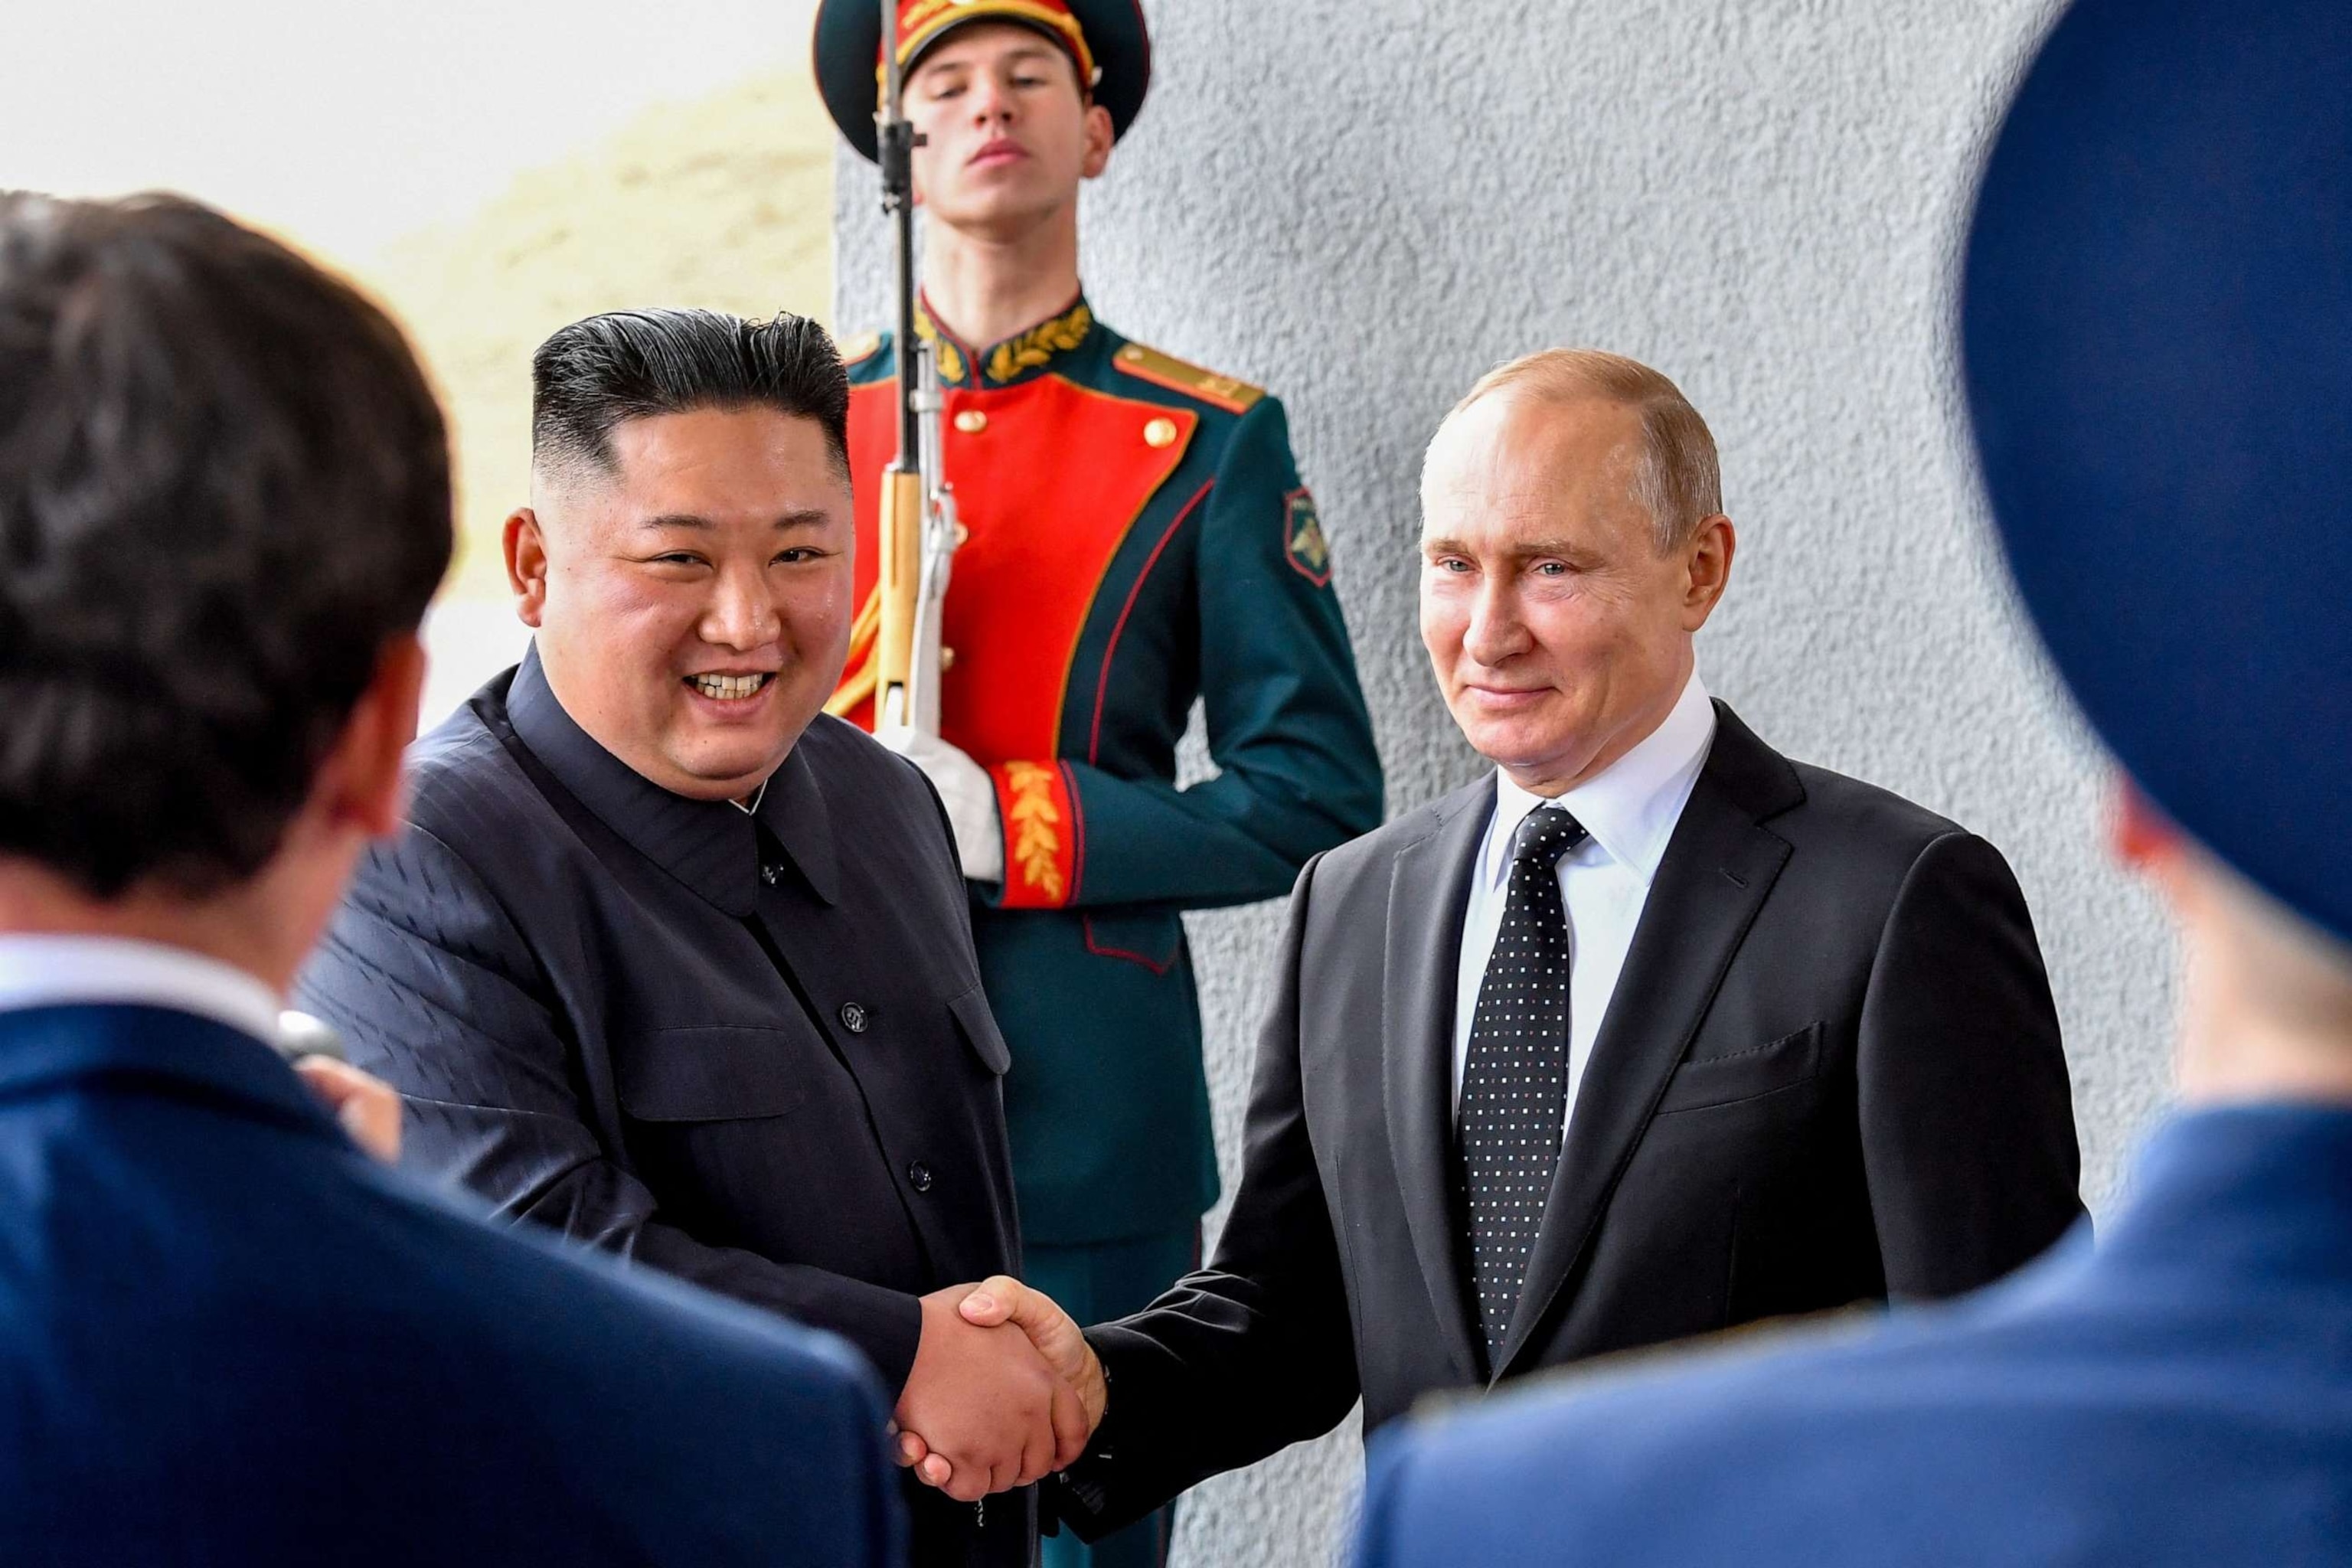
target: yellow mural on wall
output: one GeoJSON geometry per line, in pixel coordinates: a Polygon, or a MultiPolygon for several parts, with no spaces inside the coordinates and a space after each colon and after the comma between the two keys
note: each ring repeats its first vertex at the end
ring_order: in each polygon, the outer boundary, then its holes
{"type": "Polygon", "coordinates": [[[696,101],[655,105],[599,142],[555,163],[519,173],[504,192],[465,218],[394,239],[353,268],[356,277],[398,314],[431,368],[450,414],[457,446],[460,553],[444,598],[503,598],[506,589],[498,545],[503,518],[527,498],[530,352],[554,329],[599,310],[644,306],[706,306],[759,317],[782,310],[829,318],[833,131],[803,69],[778,69],[696,101]]]}

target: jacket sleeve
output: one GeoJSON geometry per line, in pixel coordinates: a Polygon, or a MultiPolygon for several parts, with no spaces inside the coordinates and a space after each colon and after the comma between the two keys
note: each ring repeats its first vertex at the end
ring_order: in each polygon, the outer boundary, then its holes
{"type": "Polygon", "coordinates": [[[1278,897],[1307,858],[1378,826],[1383,810],[1381,773],[1319,521],[1295,469],[1282,406],[1269,396],[1240,417],[1206,497],[1200,501],[1197,640],[1206,732],[1217,776],[1182,790],[1160,780],[1121,777],[1081,760],[1002,763],[991,770],[1006,837],[1003,906],[1044,908],[1145,903],[1205,908],[1278,897]],[[1058,833],[1039,833],[1040,814],[1048,814],[1058,833]]]}
{"type": "Polygon", "coordinates": [[[2022,892],[2000,854],[1983,839],[1956,830],[1932,841],[1910,868],[1885,928],[1864,999],[1857,1050],[1859,1112],[1865,1177],[1889,1293],[1896,1297],[1947,1297],[1987,1284],[2039,1254],[2081,1217],[2078,1151],[2068,1074],[2054,1005],[2022,892]]]}
{"type": "Polygon", "coordinates": [[[368,855],[337,919],[298,984],[298,1003],[338,1028],[354,1064],[387,1080],[404,1096],[404,1163],[460,1181],[491,1202],[501,1217],[538,1222],[581,1241],[726,1295],[838,1333],[863,1351],[894,1396],[911,1367],[920,1327],[919,1303],[913,1296],[808,1266],[777,1262],[743,1249],[708,1245],[664,1219],[656,1195],[602,1145],[583,1102],[585,1068],[545,970],[496,897],[458,854],[430,833],[414,826],[368,855]]]}
{"type": "Polygon", "coordinates": [[[1300,1063],[1299,970],[1314,867],[1308,863],[1292,898],[1275,1001],[1261,1037],[1244,1129],[1244,1173],[1211,1266],[1179,1281],[1142,1312],[1087,1331],[1111,1379],[1105,1418],[1087,1452],[1053,1490],[1057,1516],[1089,1541],[1132,1521],[1210,1475],[1248,1464],[1336,1426],[1360,1397],[1353,1321],[1332,1224],[1306,1119],[1300,1063]]]}

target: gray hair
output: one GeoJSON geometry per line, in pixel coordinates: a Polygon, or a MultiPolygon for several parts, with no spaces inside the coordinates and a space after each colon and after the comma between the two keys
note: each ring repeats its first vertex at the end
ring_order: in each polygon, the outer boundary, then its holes
{"type": "Polygon", "coordinates": [[[1625,356],[1592,349],[1556,348],[1530,353],[1487,371],[1446,416],[1446,424],[1488,395],[1510,391],[1558,405],[1596,396],[1633,408],[1641,416],[1644,448],[1632,480],[1633,495],[1653,519],[1657,547],[1662,553],[1685,546],[1705,520],[1722,511],[1719,468],[1716,446],[1707,426],[1673,381],[1658,371],[1625,356]]]}

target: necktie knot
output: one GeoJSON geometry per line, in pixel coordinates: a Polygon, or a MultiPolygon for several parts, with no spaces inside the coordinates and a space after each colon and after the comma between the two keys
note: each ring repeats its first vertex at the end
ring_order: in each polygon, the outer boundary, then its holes
{"type": "Polygon", "coordinates": [[[1563,807],[1546,805],[1530,811],[1517,828],[1513,840],[1512,858],[1514,869],[1531,865],[1549,871],[1561,857],[1582,842],[1589,835],[1581,824],[1563,807]]]}

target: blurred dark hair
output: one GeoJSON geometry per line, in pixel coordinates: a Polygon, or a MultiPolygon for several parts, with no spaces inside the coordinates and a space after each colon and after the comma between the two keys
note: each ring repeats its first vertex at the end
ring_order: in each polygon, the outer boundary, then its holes
{"type": "Polygon", "coordinates": [[[0,192],[0,854],[31,858],[101,899],[147,881],[194,896],[248,879],[269,860],[392,637],[415,630],[452,553],[451,495],[445,424],[425,380],[396,326],[354,289],[280,245],[193,202],[159,195],[94,204],[0,192]]]}
{"type": "Polygon", "coordinates": [[[785,312],[761,323],[708,309],[614,311],[577,321],[547,338],[533,357],[533,464],[556,469],[589,466],[609,473],[614,463],[610,433],[625,420],[710,407],[728,409],[761,405],[819,423],[838,471],[846,478],[848,389],[845,371],[830,336],[814,321],[785,312]]]}

